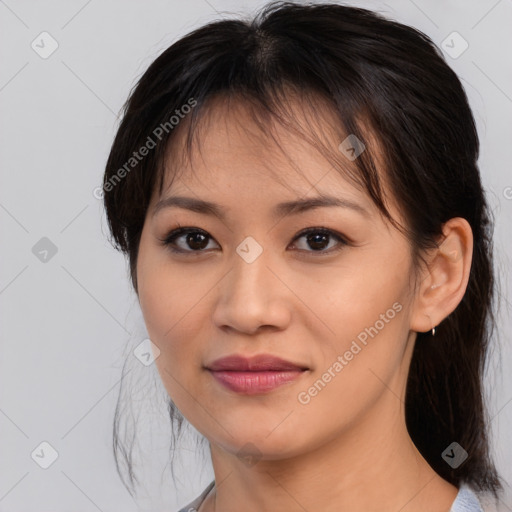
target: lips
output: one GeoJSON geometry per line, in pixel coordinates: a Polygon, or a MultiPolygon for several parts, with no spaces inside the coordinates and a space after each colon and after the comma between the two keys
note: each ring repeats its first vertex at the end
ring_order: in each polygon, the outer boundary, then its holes
{"type": "Polygon", "coordinates": [[[262,354],[248,358],[235,355],[226,357],[216,360],[206,367],[212,371],[237,371],[241,372],[276,371],[291,371],[304,370],[308,369],[306,366],[293,363],[277,357],[265,354],[262,354]]]}
{"type": "Polygon", "coordinates": [[[206,367],[217,381],[226,388],[234,392],[247,395],[264,394],[269,392],[284,384],[294,381],[309,369],[303,365],[294,363],[269,355],[263,354],[248,358],[236,355],[218,359],[206,367]]]}

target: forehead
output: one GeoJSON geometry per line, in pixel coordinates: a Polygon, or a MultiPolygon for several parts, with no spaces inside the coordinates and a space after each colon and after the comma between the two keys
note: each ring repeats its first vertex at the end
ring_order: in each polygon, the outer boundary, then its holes
{"type": "Polygon", "coordinates": [[[208,180],[214,181],[228,169],[233,179],[244,176],[248,173],[258,173],[262,176],[270,175],[286,184],[295,181],[300,176],[318,181],[319,174],[324,174],[333,168],[332,157],[337,157],[339,167],[347,174],[355,174],[355,166],[341,155],[338,147],[344,138],[343,128],[322,100],[307,101],[288,98],[286,105],[275,105],[279,119],[272,115],[261,106],[240,98],[220,96],[209,100],[207,105],[203,106],[197,125],[190,129],[189,123],[174,134],[168,146],[165,164],[165,175],[167,186],[172,178],[183,181],[193,180],[195,174],[201,174],[201,181],[208,180]],[[190,137],[190,151],[185,150],[190,137]]]}
{"type": "MultiPolygon", "coordinates": [[[[362,183],[360,172],[355,161],[350,159],[340,146],[348,137],[343,125],[333,112],[332,106],[320,97],[298,99],[296,95],[289,95],[286,104],[273,105],[278,117],[271,115],[262,106],[247,100],[223,96],[210,99],[202,112],[197,124],[192,131],[188,123],[183,123],[173,137],[168,147],[162,193],[156,200],[167,195],[172,191],[181,193],[192,189],[207,195],[213,192],[226,196],[235,194],[241,197],[249,194],[262,196],[285,195],[300,197],[316,192],[325,193],[344,193],[345,197],[358,198],[369,209],[376,208],[362,183]],[[191,151],[186,151],[189,136],[191,151]]],[[[365,138],[366,150],[371,149],[373,157],[378,156],[376,140],[368,134],[365,138]]]]}

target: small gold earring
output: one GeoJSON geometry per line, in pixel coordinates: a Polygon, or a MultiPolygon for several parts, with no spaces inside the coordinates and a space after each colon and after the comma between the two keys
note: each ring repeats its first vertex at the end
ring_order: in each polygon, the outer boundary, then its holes
{"type": "Polygon", "coordinates": [[[432,336],[435,336],[436,329],[434,326],[432,329],[432,336]]]}

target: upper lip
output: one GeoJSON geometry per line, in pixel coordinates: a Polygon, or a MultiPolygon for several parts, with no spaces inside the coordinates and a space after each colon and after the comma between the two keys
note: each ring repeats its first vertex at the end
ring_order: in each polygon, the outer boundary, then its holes
{"type": "Polygon", "coordinates": [[[238,355],[233,355],[217,359],[205,367],[212,371],[265,371],[304,370],[308,369],[305,365],[298,364],[267,354],[261,354],[250,357],[246,357],[238,355]]]}

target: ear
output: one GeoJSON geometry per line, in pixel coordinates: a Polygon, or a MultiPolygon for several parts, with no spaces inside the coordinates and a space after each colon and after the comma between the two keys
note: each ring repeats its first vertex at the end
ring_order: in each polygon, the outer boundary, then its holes
{"type": "Polygon", "coordinates": [[[468,283],[472,259],[473,245],[473,235],[470,225],[465,219],[458,217],[449,220],[443,226],[443,233],[440,245],[428,254],[426,259],[427,264],[422,273],[421,279],[416,294],[411,319],[411,330],[419,332],[427,332],[437,325],[456,309],[463,297],[468,283]]]}

